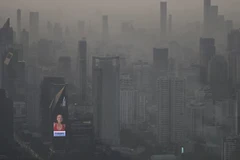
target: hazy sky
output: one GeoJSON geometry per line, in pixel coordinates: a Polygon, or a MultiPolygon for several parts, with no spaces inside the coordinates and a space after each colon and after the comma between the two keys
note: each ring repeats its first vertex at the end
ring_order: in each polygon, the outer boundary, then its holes
{"type": "MultiPolygon", "coordinates": [[[[41,19],[47,20],[46,19],[58,21],[66,23],[80,19],[86,20],[92,19],[94,22],[94,18],[99,17],[103,14],[108,14],[110,20],[135,20],[138,24],[142,24],[145,28],[147,23],[154,24],[159,24],[159,9],[160,7],[159,2],[162,0],[0,0],[0,15],[3,15],[5,17],[11,17],[15,22],[16,13],[16,9],[18,8],[22,9],[23,15],[28,15],[29,11],[39,11],[41,19]]],[[[173,23],[184,23],[196,20],[197,21],[202,20],[203,10],[203,0],[166,0],[168,3],[168,13],[173,14],[173,23]]],[[[240,0],[212,0],[212,5],[218,5],[220,14],[224,14],[227,19],[234,19],[238,20],[238,16],[240,13],[240,0]]],[[[102,18],[98,18],[99,22],[102,18]]]]}

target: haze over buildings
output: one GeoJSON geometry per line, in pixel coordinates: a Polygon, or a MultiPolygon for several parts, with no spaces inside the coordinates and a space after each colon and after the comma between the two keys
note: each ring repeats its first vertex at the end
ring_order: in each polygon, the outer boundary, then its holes
{"type": "Polygon", "coordinates": [[[46,1],[32,0],[7,0],[0,2],[0,100],[1,123],[4,128],[0,132],[1,138],[0,149],[0,160],[2,156],[12,159],[25,159],[60,160],[64,159],[105,160],[158,160],[163,158],[174,160],[240,160],[240,153],[240,41],[239,0],[129,0],[50,0],[46,1]],[[23,148],[28,153],[19,155],[23,148]]]}

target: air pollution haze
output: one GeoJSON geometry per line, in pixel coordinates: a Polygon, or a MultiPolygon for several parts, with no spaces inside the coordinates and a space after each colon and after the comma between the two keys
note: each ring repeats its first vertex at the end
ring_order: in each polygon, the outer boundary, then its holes
{"type": "Polygon", "coordinates": [[[0,0],[0,155],[0,159],[21,160],[80,160],[231,160],[240,160],[240,29],[240,9],[240,0],[0,0]]]}
{"type": "MultiPolygon", "coordinates": [[[[55,20],[60,22],[64,24],[71,23],[79,19],[98,19],[98,17],[102,15],[107,14],[111,20],[113,24],[126,20],[130,20],[135,19],[135,23],[139,25],[145,26],[151,28],[156,28],[159,23],[155,20],[159,19],[159,0],[1,0],[0,12],[2,15],[6,15],[6,13],[14,10],[18,8],[23,9],[23,14],[32,11],[36,11],[41,12],[41,20],[55,20]]],[[[174,26],[182,25],[187,22],[190,22],[194,20],[198,20],[199,21],[203,19],[203,13],[201,9],[203,6],[202,0],[166,0],[168,4],[169,11],[168,12],[174,15],[174,26]]],[[[212,0],[212,5],[216,4],[220,7],[219,12],[220,14],[224,14],[227,18],[231,19],[235,19],[238,24],[237,14],[239,13],[240,1],[236,0],[212,0]]],[[[13,17],[13,25],[15,21],[13,13],[11,12],[11,17],[13,17]]]]}

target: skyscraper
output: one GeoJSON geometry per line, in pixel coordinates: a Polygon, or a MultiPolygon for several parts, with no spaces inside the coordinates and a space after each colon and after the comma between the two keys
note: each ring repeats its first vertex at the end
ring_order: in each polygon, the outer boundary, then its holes
{"type": "Polygon", "coordinates": [[[37,12],[30,12],[29,23],[30,23],[29,25],[30,43],[37,42],[39,39],[39,13],[37,12]]]}
{"type": "Polygon", "coordinates": [[[23,54],[24,52],[23,59],[26,60],[27,60],[28,56],[29,46],[29,32],[27,32],[24,28],[21,33],[20,42],[20,43],[23,47],[23,54]]]}
{"type": "Polygon", "coordinates": [[[102,18],[102,39],[104,43],[107,43],[109,37],[109,33],[108,20],[108,15],[103,15],[102,18]]]}
{"type": "Polygon", "coordinates": [[[232,30],[228,35],[228,51],[231,52],[239,52],[240,54],[240,31],[239,29],[237,30],[232,30]]]}
{"type": "Polygon", "coordinates": [[[204,0],[204,36],[207,36],[209,32],[209,23],[210,19],[209,21],[210,14],[211,0],[204,0]]]}
{"type": "Polygon", "coordinates": [[[168,70],[168,49],[166,48],[154,48],[153,51],[153,64],[154,74],[157,76],[162,76],[166,75],[166,74],[168,70]]]}
{"type": "Polygon", "coordinates": [[[92,69],[93,69],[92,75],[93,83],[92,81],[93,87],[94,119],[95,133],[96,137],[100,138],[100,140],[107,144],[113,145],[115,144],[119,144],[119,130],[120,126],[119,122],[120,104],[119,100],[120,96],[120,90],[119,77],[120,72],[119,57],[93,57],[92,63],[93,65],[92,69]]]}
{"type": "Polygon", "coordinates": [[[238,88],[236,95],[236,106],[235,111],[236,113],[235,116],[236,114],[235,119],[235,131],[236,131],[235,135],[240,135],[240,91],[238,88]]]}
{"type": "Polygon", "coordinates": [[[216,28],[218,27],[217,23],[218,25],[218,6],[210,6],[209,11],[209,18],[208,16],[209,21],[208,24],[209,22],[208,26],[209,24],[208,32],[209,30],[208,34],[208,37],[212,37],[216,38],[216,28]]]}
{"type": "Polygon", "coordinates": [[[120,77],[120,122],[121,128],[130,128],[130,129],[135,126],[136,118],[135,120],[135,115],[137,104],[137,92],[134,88],[133,86],[132,79],[129,74],[122,74],[120,77]]]}
{"type": "Polygon", "coordinates": [[[161,36],[166,36],[167,30],[167,2],[160,2],[160,15],[161,19],[160,17],[161,31],[161,36]]]}
{"type": "Polygon", "coordinates": [[[240,77],[239,73],[240,69],[239,62],[240,64],[240,30],[232,30],[228,35],[228,44],[227,48],[228,52],[229,72],[229,79],[231,83],[233,89],[237,87],[240,82],[240,77]]]}
{"type": "Polygon", "coordinates": [[[52,117],[50,116],[52,111],[50,109],[51,103],[55,96],[65,85],[65,83],[64,78],[60,77],[44,77],[40,87],[41,87],[40,104],[41,119],[42,135],[47,139],[51,138],[52,132],[52,117]]]}
{"type": "Polygon", "coordinates": [[[0,44],[3,45],[12,45],[13,43],[13,29],[10,24],[10,20],[9,17],[3,26],[0,30],[0,44]]]}
{"type": "Polygon", "coordinates": [[[12,148],[12,143],[14,139],[13,136],[13,101],[7,97],[6,92],[4,89],[0,89],[0,110],[1,108],[0,117],[0,124],[2,127],[3,128],[0,133],[0,137],[1,145],[0,150],[1,148],[1,153],[8,153],[10,148],[12,148]]]}
{"type": "Polygon", "coordinates": [[[185,105],[185,79],[183,79],[175,77],[173,78],[163,77],[158,79],[157,84],[157,96],[158,118],[157,122],[158,132],[158,142],[164,146],[168,146],[171,142],[172,143],[174,144],[183,142],[184,133],[183,130],[183,117],[185,105]]]}
{"type": "Polygon", "coordinates": [[[200,82],[203,84],[207,84],[208,82],[208,66],[209,62],[213,56],[214,56],[216,51],[215,50],[215,40],[212,38],[200,38],[200,82]]]}
{"type": "Polygon", "coordinates": [[[5,74],[6,68],[4,64],[4,59],[5,61],[6,56],[9,51],[7,47],[13,45],[13,30],[11,26],[10,25],[10,19],[7,19],[7,20],[3,26],[4,27],[0,28],[0,86],[1,88],[5,88],[6,86],[5,82],[5,78],[7,77],[5,74]]]}
{"type": "Polygon", "coordinates": [[[229,94],[228,81],[228,67],[227,62],[223,56],[219,55],[215,55],[209,62],[209,76],[208,76],[212,94],[213,98],[213,100],[220,100],[227,99],[229,94]]]}
{"type": "MultiPolygon", "coordinates": [[[[225,23],[225,29],[226,35],[228,35],[233,29],[233,21],[231,20],[226,20],[225,23]]],[[[226,37],[227,37],[228,36],[226,36],[226,37]]]]}
{"type": "Polygon", "coordinates": [[[79,41],[78,46],[78,53],[79,51],[78,58],[78,65],[79,83],[79,87],[80,99],[82,103],[85,103],[87,100],[87,42],[83,37],[83,39],[79,41]]]}
{"type": "Polygon", "coordinates": [[[21,33],[21,11],[19,8],[17,11],[17,37],[18,43],[20,41],[21,33]]]}
{"type": "Polygon", "coordinates": [[[187,111],[188,110],[190,114],[189,116],[184,116],[186,117],[188,122],[189,122],[190,122],[191,125],[190,130],[190,134],[193,138],[196,137],[203,136],[204,130],[204,105],[205,104],[201,103],[195,101],[188,105],[187,111]],[[189,121],[189,117],[192,119],[189,121]]]}
{"type": "Polygon", "coordinates": [[[134,63],[133,64],[133,80],[134,86],[137,90],[142,91],[146,91],[151,88],[150,83],[151,85],[151,67],[149,63],[147,62],[142,61],[138,61],[134,63]]]}
{"type": "Polygon", "coordinates": [[[240,150],[240,137],[238,136],[230,136],[223,138],[222,146],[220,147],[222,147],[221,160],[236,160],[240,158],[239,152],[240,150]]]}

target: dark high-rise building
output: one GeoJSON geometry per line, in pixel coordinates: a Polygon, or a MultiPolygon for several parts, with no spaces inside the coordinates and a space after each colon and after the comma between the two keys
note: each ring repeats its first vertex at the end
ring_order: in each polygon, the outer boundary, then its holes
{"type": "Polygon", "coordinates": [[[94,137],[93,120],[92,114],[81,114],[80,116],[70,120],[71,128],[71,145],[72,149],[78,152],[78,153],[82,153],[91,152],[93,148],[94,137]]]}
{"type": "Polygon", "coordinates": [[[71,72],[71,57],[65,56],[61,56],[60,58],[59,56],[58,63],[58,67],[57,72],[59,77],[60,76],[64,77],[64,78],[67,84],[68,82],[68,84],[71,83],[72,85],[73,81],[73,78],[71,72]]]}
{"type": "Polygon", "coordinates": [[[210,19],[209,21],[210,17],[209,19],[210,15],[211,1],[212,0],[204,0],[204,36],[207,36],[209,31],[209,25],[210,19]]]}
{"type": "Polygon", "coordinates": [[[29,32],[27,32],[24,28],[21,33],[20,44],[22,45],[23,49],[23,59],[26,60],[28,56],[29,48],[29,32]]]}
{"type": "Polygon", "coordinates": [[[21,11],[19,8],[17,11],[17,37],[18,43],[20,41],[21,33],[21,11]]]}
{"type": "Polygon", "coordinates": [[[13,46],[9,47],[4,51],[5,56],[3,57],[8,57],[10,52],[12,54],[12,58],[10,60],[8,64],[4,64],[3,67],[3,88],[8,92],[8,96],[14,101],[16,97],[16,85],[17,71],[18,65],[17,65],[19,60],[18,55],[20,54],[18,49],[13,46]]]}
{"type": "Polygon", "coordinates": [[[5,73],[6,68],[4,64],[4,61],[8,52],[9,52],[7,46],[9,46],[13,45],[13,30],[11,26],[10,25],[10,19],[8,19],[5,23],[1,29],[0,27],[0,86],[1,88],[5,88],[7,86],[3,83],[5,83],[6,76],[5,73]]]}
{"type": "Polygon", "coordinates": [[[232,25],[234,25],[232,20],[226,20],[225,23],[224,29],[225,27],[224,33],[225,43],[223,44],[227,44],[228,42],[228,34],[232,31],[234,26],[232,25]]]}
{"type": "Polygon", "coordinates": [[[36,42],[39,40],[39,13],[37,12],[30,12],[29,23],[30,23],[29,27],[30,37],[30,41],[31,43],[36,42]]]}
{"type": "Polygon", "coordinates": [[[160,20],[161,30],[161,35],[164,36],[166,35],[167,29],[167,2],[160,2],[160,18],[161,16],[160,20]]]}
{"type": "Polygon", "coordinates": [[[79,53],[78,58],[79,56],[78,60],[78,64],[79,82],[80,95],[80,99],[82,103],[86,102],[87,98],[87,43],[85,39],[84,39],[80,41],[79,40],[78,47],[78,51],[79,53]]]}
{"type": "Polygon", "coordinates": [[[232,51],[239,52],[240,54],[240,31],[239,29],[237,30],[232,30],[228,35],[228,51],[230,52],[234,52],[232,51]]]}
{"type": "Polygon", "coordinates": [[[168,48],[153,48],[153,65],[152,82],[152,90],[154,94],[153,95],[153,102],[156,102],[156,83],[158,78],[162,76],[167,76],[168,72],[168,48]]]}
{"type": "Polygon", "coordinates": [[[111,145],[118,145],[119,143],[120,120],[119,116],[120,110],[120,68],[119,57],[93,57],[92,64],[93,64],[92,69],[93,89],[92,93],[93,93],[94,117],[94,122],[95,136],[101,140],[104,143],[111,145]]]}
{"type": "Polygon", "coordinates": [[[224,15],[218,15],[217,20],[217,28],[216,26],[217,30],[217,34],[216,34],[217,36],[216,37],[217,43],[215,42],[217,45],[224,45],[225,36],[224,32],[225,34],[225,19],[224,15]]]}
{"type": "Polygon", "coordinates": [[[9,17],[3,26],[0,30],[0,44],[3,45],[12,45],[14,40],[13,35],[13,29],[10,25],[10,20],[9,17]]]}
{"type": "Polygon", "coordinates": [[[229,90],[228,85],[228,67],[227,62],[224,57],[224,56],[219,55],[215,55],[209,62],[209,74],[208,79],[209,77],[209,83],[211,88],[213,100],[220,100],[227,99],[228,97],[229,90]]]}
{"type": "Polygon", "coordinates": [[[214,56],[216,51],[215,46],[215,40],[212,38],[200,38],[200,82],[203,84],[207,84],[208,82],[208,68],[209,62],[213,56],[214,56]]]}
{"type": "Polygon", "coordinates": [[[12,100],[7,97],[6,94],[7,94],[5,90],[4,89],[0,89],[0,108],[1,112],[0,113],[0,124],[2,128],[1,132],[0,133],[0,139],[1,145],[0,147],[1,153],[5,153],[6,154],[12,146],[13,145],[12,141],[13,143],[13,104],[12,100]]]}
{"type": "MultiPolygon", "coordinates": [[[[63,77],[44,77],[44,78],[41,84],[41,90],[40,103],[41,121],[42,133],[45,138],[49,140],[52,136],[53,121],[52,120],[53,117],[51,116],[52,112],[53,112],[51,108],[51,104],[57,94],[65,85],[65,82],[63,77]]],[[[64,117],[64,119],[66,115],[66,119],[67,118],[66,114],[64,117]]]]}
{"type": "Polygon", "coordinates": [[[19,61],[17,62],[16,73],[16,79],[15,83],[16,87],[16,98],[13,100],[17,101],[24,102],[26,101],[26,93],[25,78],[26,73],[25,68],[25,62],[23,61],[19,61]]]}
{"type": "Polygon", "coordinates": [[[236,124],[235,126],[237,127],[235,129],[236,133],[234,134],[239,135],[240,135],[240,90],[237,90],[236,96],[236,100],[237,104],[236,105],[236,110],[235,108],[236,112],[236,118],[235,116],[236,120],[236,122],[235,120],[236,124]]]}
{"type": "Polygon", "coordinates": [[[78,29],[79,35],[80,37],[84,37],[85,35],[85,21],[80,21],[79,19],[78,24],[78,29]]]}
{"type": "Polygon", "coordinates": [[[102,40],[105,42],[107,42],[109,37],[109,33],[108,20],[108,15],[103,15],[102,18],[102,40]]]}
{"type": "Polygon", "coordinates": [[[231,87],[235,90],[238,85],[239,87],[240,82],[240,78],[239,74],[240,68],[238,64],[240,63],[240,30],[232,30],[228,35],[228,44],[227,48],[228,52],[229,72],[229,79],[231,83],[231,87]]]}
{"type": "Polygon", "coordinates": [[[218,6],[210,6],[209,15],[208,20],[209,18],[209,25],[208,23],[209,27],[208,30],[209,32],[208,37],[215,37],[217,25],[218,23],[218,6]]]}

